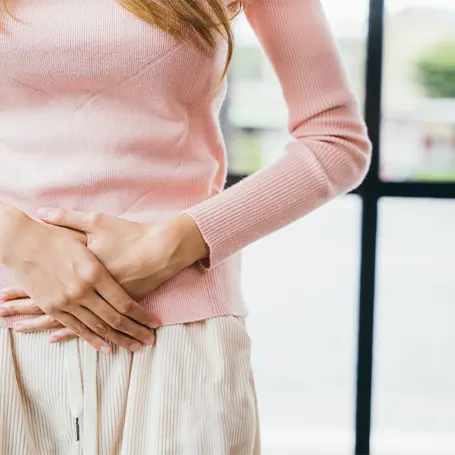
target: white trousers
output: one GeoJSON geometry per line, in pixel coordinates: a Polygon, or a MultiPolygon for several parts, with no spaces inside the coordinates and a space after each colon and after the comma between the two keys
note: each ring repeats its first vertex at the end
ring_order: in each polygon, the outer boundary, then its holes
{"type": "Polygon", "coordinates": [[[256,399],[250,364],[250,339],[241,321],[234,317],[219,317],[195,323],[163,327],[158,330],[156,345],[133,354],[115,346],[111,355],[99,354],[83,341],[77,340],[55,345],[48,344],[49,333],[17,334],[8,329],[0,329],[0,455],[260,455],[256,399]]]}

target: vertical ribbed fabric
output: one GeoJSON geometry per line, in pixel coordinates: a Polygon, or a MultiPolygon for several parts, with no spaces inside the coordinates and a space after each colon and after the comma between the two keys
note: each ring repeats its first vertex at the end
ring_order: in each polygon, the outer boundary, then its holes
{"type": "Polygon", "coordinates": [[[88,455],[260,455],[256,400],[250,365],[250,340],[241,321],[233,317],[225,317],[191,324],[163,327],[158,330],[156,347],[144,347],[142,352],[133,354],[115,347],[112,356],[99,355],[97,368],[98,430],[97,453],[86,450],[84,431],[80,435],[81,441],[76,443],[76,426],[68,395],[75,389],[70,385],[76,372],[64,361],[68,352],[76,352],[75,365],[79,364],[81,369],[77,373],[84,377],[85,349],[69,350],[65,344],[49,346],[47,333],[15,334],[10,330],[0,330],[0,455],[65,455],[78,453],[88,455]]]}
{"type": "MultiPolygon", "coordinates": [[[[125,10],[114,0],[50,0],[11,2],[12,11],[19,21],[5,18],[6,33],[0,36],[0,201],[13,205],[31,216],[42,206],[104,212],[150,225],[187,213],[194,218],[210,249],[210,260],[184,270],[142,301],[165,325],[199,320],[222,315],[246,315],[246,309],[240,294],[239,263],[236,253],[249,244],[309,213],[328,201],[356,186],[363,178],[368,168],[371,150],[365,126],[345,76],[336,44],[331,34],[319,0],[245,0],[245,13],[278,75],[289,110],[289,127],[293,140],[273,165],[223,192],[227,166],[226,152],[220,128],[219,115],[227,85],[218,83],[225,65],[226,47],[221,42],[216,56],[201,51],[198,47],[177,42],[166,32],[151,26],[125,10]]],[[[0,288],[16,283],[9,271],[0,266],[0,288]]],[[[0,320],[0,324],[12,327],[17,316],[0,320]]]]}

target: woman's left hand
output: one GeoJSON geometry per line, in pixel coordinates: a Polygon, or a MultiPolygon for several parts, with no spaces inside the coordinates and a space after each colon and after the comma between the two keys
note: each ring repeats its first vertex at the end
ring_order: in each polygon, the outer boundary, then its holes
{"type": "MultiPolygon", "coordinates": [[[[149,226],[100,213],[79,212],[60,209],[40,209],[37,214],[41,220],[47,223],[84,232],[87,236],[87,246],[95,255],[115,279],[133,299],[140,300],[166,281],[187,267],[208,256],[208,249],[196,224],[190,216],[182,215],[171,220],[154,226],[149,226]]],[[[43,314],[36,319],[20,321],[14,329],[21,332],[48,330],[55,327],[55,322],[41,311],[21,288],[17,286],[0,290],[0,301],[5,302],[0,305],[0,315],[5,316],[25,314],[43,314]]],[[[76,337],[70,329],[65,328],[56,331],[51,338],[52,343],[76,337]]]]}

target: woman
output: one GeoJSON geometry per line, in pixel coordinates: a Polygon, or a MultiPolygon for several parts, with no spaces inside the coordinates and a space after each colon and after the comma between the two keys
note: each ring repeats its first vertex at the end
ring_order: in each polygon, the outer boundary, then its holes
{"type": "Polygon", "coordinates": [[[0,249],[2,297],[0,339],[0,449],[2,454],[126,454],[243,455],[259,453],[256,401],[250,371],[250,341],[242,323],[246,312],[239,284],[239,251],[245,246],[290,223],[359,184],[369,167],[370,145],[357,106],[350,91],[318,0],[253,0],[243,3],[244,12],[257,34],[280,79],[289,108],[289,129],[295,139],[275,164],[223,192],[227,164],[217,116],[226,91],[225,74],[234,48],[230,23],[242,4],[224,0],[122,0],[38,1],[10,0],[3,5],[3,33],[0,39],[0,249]]]}

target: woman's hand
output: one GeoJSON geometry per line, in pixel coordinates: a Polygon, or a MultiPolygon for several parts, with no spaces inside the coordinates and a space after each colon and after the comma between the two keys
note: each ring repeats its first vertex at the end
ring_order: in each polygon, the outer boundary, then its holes
{"type": "Polygon", "coordinates": [[[207,248],[195,223],[187,214],[151,227],[147,225],[126,220],[118,217],[100,213],[85,212],[57,209],[39,209],[38,214],[40,219],[55,226],[68,228],[84,233],[87,239],[87,246],[107,269],[112,276],[127,292],[132,298],[140,300],[177,273],[208,255],[207,248]]]}
{"type": "MultiPolygon", "coordinates": [[[[66,227],[86,233],[88,247],[107,269],[117,282],[134,298],[139,300],[180,271],[208,255],[208,250],[194,221],[186,214],[172,220],[152,227],[105,214],[69,211],[58,209],[42,209],[38,213],[42,220],[62,227],[66,227]]],[[[2,291],[1,300],[6,302],[1,307],[6,314],[28,314],[35,309],[33,299],[28,299],[28,295],[23,289],[15,287],[2,291]]],[[[52,321],[46,315],[33,320],[20,322],[19,331],[30,331],[43,330],[52,328],[52,321]]],[[[52,341],[63,341],[76,336],[71,330],[61,329],[53,334],[52,341]]]]}
{"type": "Polygon", "coordinates": [[[139,350],[141,346],[137,341],[148,344],[154,343],[154,335],[144,326],[156,328],[159,323],[148,311],[132,300],[85,245],[85,235],[68,229],[64,229],[35,221],[16,209],[5,209],[1,206],[0,238],[0,262],[12,270],[24,290],[34,303],[36,312],[38,307],[46,314],[53,327],[60,322],[100,351],[106,353],[110,352],[110,348],[105,339],[133,351],[139,350]]]}

